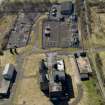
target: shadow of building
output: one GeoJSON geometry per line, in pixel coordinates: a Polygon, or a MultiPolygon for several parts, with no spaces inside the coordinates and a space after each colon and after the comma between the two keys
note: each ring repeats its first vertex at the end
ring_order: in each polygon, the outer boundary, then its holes
{"type": "Polygon", "coordinates": [[[66,78],[65,81],[62,81],[62,85],[64,94],[63,98],[62,95],[60,100],[52,100],[49,95],[49,90],[43,91],[42,91],[46,96],[50,98],[50,100],[53,104],[54,105],[70,105],[68,103],[72,97],[73,99],[74,97],[74,92],[72,83],[72,79],[70,75],[66,74],[66,78]]]}

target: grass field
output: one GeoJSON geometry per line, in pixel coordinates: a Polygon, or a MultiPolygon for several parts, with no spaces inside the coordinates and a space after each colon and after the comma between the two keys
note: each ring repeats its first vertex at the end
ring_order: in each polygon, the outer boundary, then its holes
{"type": "MultiPolygon", "coordinates": [[[[88,104],[89,105],[95,105],[93,104],[98,105],[104,105],[105,103],[102,96],[99,84],[97,79],[96,72],[101,73],[100,76],[101,79],[102,70],[102,66],[100,65],[101,63],[99,58],[97,54],[98,53],[90,53],[92,52],[88,53],[88,57],[89,55],[91,65],[93,72],[92,76],[89,81],[84,82],[84,85],[88,95],[88,102],[87,100],[88,104]]],[[[103,89],[104,87],[102,83],[103,89]]]]}
{"type": "Polygon", "coordinates": [[[96,10],[97,12],[96,7],[91,7],[91,30],[92,30],[90,38],[89,36],[88,39],[83,38],[83,43],[85,48],[91,48],[89,47],[93,48],[96,48],[105,47],[105,13],[97,13],[96,10]]]}
{"type": "Polygon", "coordinates": [[[83,82],[85,91],[86,91],[87,97],[87,104],[85,105],[101,105],[102,99],[102,97],[98,94],[97,93],[96,86],[95,85],[97,82],[93,79],[88,80],[90,81],[85,81],[83,82]]]}
{"type": "Polygon", "coordinates": [[[91,41],[93,46],[96,47],[105,47],[105,13],[96,13],[96,8],[91,8],[91,14],[92,18],[91,16],[92,24],[91,22],[92,34],[90,40],[91,41]]]}
{"type": "Polygon", "coordinates": [[[16,93],[13,101],[13,105],[24,105],[22,104],[29,105],[52,105],[48,98],[43,94],[44,93],[40,91],[40,88],[38,82],[38,78],[39,62],[40,60],[46,56],[44,54],[40,54],[36,55],[37,54],[33,54],[31,55],[26,57],[23,64],[23,76],[16,89],[16,93]]]}
{"type": "Polygon", "coordinates": [[[16,56],[13,56],[13,55],[8,52],[10,51],[5,51],[3,56],[0,56],[0,71],[3,71],[6,64],[14,64],[15,67],[16,64],[16,56]]]}
{"type": "MultiPolygon", "coordinates": [[[[100,52],[100,53],[98,53],[98,58],[97,59],[99,60],[97,61],[97,66],[99,67],[99,71],[102,77],[102,80],[103,80],[104,85],[105,85],[105,82],[104,82],[105,81],[105,52],[100,52]]],[[[105,87],[105,86],[104,87],[105,87]]]]}

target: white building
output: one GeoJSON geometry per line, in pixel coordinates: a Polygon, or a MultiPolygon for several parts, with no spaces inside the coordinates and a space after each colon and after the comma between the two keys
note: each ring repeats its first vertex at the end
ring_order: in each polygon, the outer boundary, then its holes
{"type": "Polygon", "coordinates": [[[4,79],[11,80],[12,79],[15,68],[14,68],[13,64],[6,64],[6,65],[2,74],[4,78],[4,79]]]}

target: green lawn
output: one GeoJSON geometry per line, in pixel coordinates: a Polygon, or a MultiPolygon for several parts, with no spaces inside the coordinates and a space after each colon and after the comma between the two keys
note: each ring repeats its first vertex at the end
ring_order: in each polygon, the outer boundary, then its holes
{"type": "Polygon", "coordinates": [[[101,95],[97,92],[96,85],[97,82],[93,79],[88,80],[90,81],[84,81],[83,83],[87,93],[88,98],[87,105],[105,105],[103,104],[102,103],[102,99],[101,95]]]}

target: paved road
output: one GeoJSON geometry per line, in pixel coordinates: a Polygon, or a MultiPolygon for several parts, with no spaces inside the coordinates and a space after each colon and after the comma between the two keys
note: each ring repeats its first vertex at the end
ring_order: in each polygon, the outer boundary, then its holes
{"type": "MultiPolygon", "coordinates": [[[[83,51],[89,53],[90,51],[90,49],[79,49],[74,51],[62,50],[58,50],[60,49],[56,50],[49,50],[51,51],[47,50],[39,50],[33,51],[29,51],[26,53],[25,54],[31,53],[29,54],[33,53],[38,54],[48,53],[53,52],[51,53],[56,52],[60,55],[72,55],[76,53],[83,52],[83,51]]],[[[92,48],[92,52],[91,50],[92,53],[97,53],[105,51],[105,48],[92,48]]]]}

